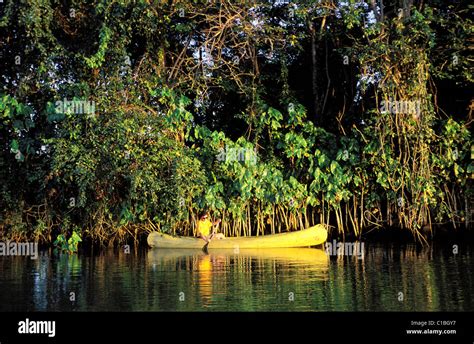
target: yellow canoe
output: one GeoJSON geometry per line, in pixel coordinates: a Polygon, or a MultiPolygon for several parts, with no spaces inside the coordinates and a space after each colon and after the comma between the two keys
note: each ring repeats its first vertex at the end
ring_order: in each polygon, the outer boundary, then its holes
{"type": "MultiPolygon", "coordinates": [[[[220,240],[212,240],[207,249],[246,249],[281,248],[292,248],[314,246],[322,244],[327,240],[327,231],[324,225],[317,225],[303,230],[278,234],[255,237],[237,237],[227,238],[220,240]]],[[[155,248],[172,248],[187,249],[202,248],[205,244],[203,240],[198,238],[174,236],[157,232],[149,233],[147,240],[149,246],[155,248]]]]}

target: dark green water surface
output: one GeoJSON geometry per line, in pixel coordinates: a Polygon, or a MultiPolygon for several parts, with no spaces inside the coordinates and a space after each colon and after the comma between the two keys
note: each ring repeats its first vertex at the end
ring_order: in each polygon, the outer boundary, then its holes
{"type": "Polygon", "coordinates": [[[474,248],[461,247],[458,254],[453,254],[451,247],[418,249],[412,245],[403,246],[366,244],[364,258],[350,256],[328,257],[324,251],[316,249],[299,249],[260,251],[210,251],[208,255],[200,251],[132,249],[130,255],[118,250],[103,251],[99,254],[62,255],[58,256],[43,251],[36,261],[26,257],[0,257],[0,311],[295,311],[474,311],[474,248]]]}

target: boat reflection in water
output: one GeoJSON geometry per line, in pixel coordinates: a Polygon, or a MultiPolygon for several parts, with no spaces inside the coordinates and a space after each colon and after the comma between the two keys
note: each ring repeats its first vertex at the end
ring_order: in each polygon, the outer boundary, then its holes
{"type": "Polygon", "coordinates": [[[239,250],[225,249],[211,249],[208,254],[201,250],[193,249],[150,249],[147,254],[148,265],[158,275],[169,274],[174,271],[178,274],[187,275],[176,279],[184,283],[177,288],[182,288],[176,305],[177,309],[208,309],[225,310],[226,301],[232,304],[236,302],[242,303],[242,310],[249,310],[258,309],[259,302],[264,302],[281,305],[283,309],[290,309],[295,305],[300,309],[322,287],[320,282],[328,280],[329,259],[324,250],[309,248],[244,249],[239,250]]]}

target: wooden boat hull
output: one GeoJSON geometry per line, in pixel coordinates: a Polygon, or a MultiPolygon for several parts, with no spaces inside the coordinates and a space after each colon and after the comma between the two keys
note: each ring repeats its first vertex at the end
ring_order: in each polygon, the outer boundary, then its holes
{"type": "MultiPolygon", "coordinates": [[[[303,230],[278,234],[255,237],[249,237],[227,238],[220,240],[214,240],[208,245],[208,249],[253,249],[276,248],[292,248],[314,246],[322,244],[327,240],[327,229],[322,225],[317,225],[303,230]]],[[[189,249],[202,248],[205,244],[203,240],[198,238],[174,236],[158,232],[154,232],[149,234],[147,241],[150,247],[159,248],[170,248],[189,249]]]]}

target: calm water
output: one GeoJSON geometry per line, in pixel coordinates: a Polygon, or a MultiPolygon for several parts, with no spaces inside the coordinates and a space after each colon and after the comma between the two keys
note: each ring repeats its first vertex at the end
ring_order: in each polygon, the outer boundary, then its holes
{"type": "Polygon", "coordinates": [[[462,248],[456,256],[448,249],[432,248],[418,249],[414,246],[389,246],[365,244],[365,258],[343,256],[330,258],[320,249],[295,249],[260,251],[212,251],[207,255],[200,251],[138,250],[128,254],[115,250],[105,251],[98,255],[55,256],[44,252],[36,261],[26,257],[0,257],[0,311],[220,311],[224,310],[251,311],[468,311],[474,310],[474,248],[462,248]]]}

